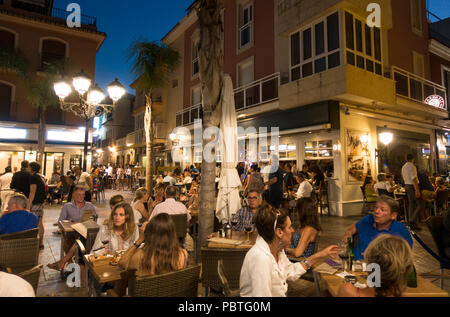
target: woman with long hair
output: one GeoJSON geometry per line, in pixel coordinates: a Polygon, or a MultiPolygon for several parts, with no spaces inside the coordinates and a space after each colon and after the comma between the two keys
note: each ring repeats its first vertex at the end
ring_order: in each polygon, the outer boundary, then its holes
{"type": "Polygon", "coordinates": [[[408,276],[413,268],[413,261],[411,248],[403,238],[387,234],[382,234],[372,241],[367,248],[364,254],[366,263],[377,263],[380,267],[380,276],[381,280],[380,287],[369,287],[362,289],[356,287],[349,283],[343,284],[339,291],[338,296],[343,297],[400,297],[406,288],[408,276]]]}
{"type": "Polygon", "coordinates": [[[94,243],[92,250],[100,248],[105,244],[102,242],[108,241],[107,244],[108,251],[111,252],[128,249],[138,238],[139,234],[138,228],[135,222],[133,210],[129,204],[125,202],[120,202],[114,206],[108,220],[102,225],[94,243]]]}
{"type": "Polygon", "coordinates": [[[137,276],[157,275],[172,272],[186,267],[187,263],[188,255],[187,251],[181,247],[176,236],[175,224],[170,216],[166,212],[156,216],[148,223],[144,224],[140,230],[139,239],[127,251],[121,258],[119,262],[120,267],[126,269],[137,269],[137,276]]]}
{"type": "Polygon", "coordinates": [[[146,188],[142,187],[136,190],[134,199],[133,200],[131,204],[131,206],[133,210],[135,222],[138,223],[149,220],[149,213],[144,204],[146,202],[149,200],[148,190],[146,188]]]}
{"type": "Polygon", "coordinates": [[[302,198],[297,201],[297,210],[300,226],[297,230],[293,232],[290,246],[286,249],[287,253],[295,257],[310,257],[314,252],[316,240],[317,237],[322,228],[317,213],[317,207],[313,199],[309,198],[302,198]]]}

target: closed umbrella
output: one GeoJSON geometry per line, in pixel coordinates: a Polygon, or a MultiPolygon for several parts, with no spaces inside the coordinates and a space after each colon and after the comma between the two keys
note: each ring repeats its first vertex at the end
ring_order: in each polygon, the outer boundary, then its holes
{"type": "Polygon", "coordinates": [[[230,76],[226,74],[224,77],[224,91],[222,107],[222,114],[220,123],[221,137],[222,168],[218,187],[219,189],[216,207],[216,217],[222,222],[223,219],[230,220],[231,216],[241,208],[241,204],[239,192],[242,186],[238,173],[236,169],[238,149],[237,124],[235,109],[234,94],[232,81],[230,76]]]}

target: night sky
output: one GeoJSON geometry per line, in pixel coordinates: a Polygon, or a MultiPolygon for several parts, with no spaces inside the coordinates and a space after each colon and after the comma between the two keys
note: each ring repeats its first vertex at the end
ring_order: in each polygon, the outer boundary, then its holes
{"type": "MultiPolygon", "coordinates": [[[[117,77],[130,93],[136,93],[128,86],[136,79],[130,72],[130,65],[127,61],[127,49],[133,41],[142,39],[151,40],[160,40],[185,16],[187,8],[194,0],[130,0],[126,1],[112,0],[54,0],[54,7],[65,9],[68,3],[77,2],[81,7],[82,14],[97,17],[97,24],[98,30],[107,33],[107,38],[97,54],[96,71],[96,81],[104,91],[109,83],[117,77]]],[[[427,0],[429,10],[442,19],[450,17],[450,0],[427,0]]],[[[433,23],[435,18],[429,17],[433,23]]]]}

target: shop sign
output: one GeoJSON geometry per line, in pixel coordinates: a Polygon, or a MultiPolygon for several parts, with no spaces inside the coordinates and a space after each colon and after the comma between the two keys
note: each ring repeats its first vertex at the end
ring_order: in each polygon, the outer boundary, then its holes
{"type": "Polygon", "coordinates": [[[445,100],[442,96],[438,95],[431,95],[427,97],[424,102],[429,105],[437,108],[444,109],[445,109],[445,100]]]}

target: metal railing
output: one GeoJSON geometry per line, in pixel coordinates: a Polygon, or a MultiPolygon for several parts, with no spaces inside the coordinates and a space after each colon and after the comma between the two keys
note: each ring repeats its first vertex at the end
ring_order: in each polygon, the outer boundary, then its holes
{"type": "Polygon", "coordinates": [[[236,111],[240,111],[249,108],[274,101],[278,99],[279,97],[280,73],[276,73],[253,82],[243,86],[239,87],[234,90],[235,96],[235,107],[236,111]]]}
{"type": "Polygon", "coordinates": [[[443,109],[447,109],[447,105],[446,88],[442,86],[414,74],[408,72],[393,65],[390,69],[389,77],[396,81],[396,94],[411,100],[425,104],[425,100],[428,96],[435,95],[439,95],[444,99],[445,103],[443,109]]]}
{"type": "MultiPolygon", "coordinates": [[[[71,13],[63,9],[57,8],[53,8],[50,16],[61,19],[66,20],[67,18],[71,13]]],[[[97,18],[95,17],[84,15],[82,13],[81,18],[81,24],[84,25],[93,26],[97,26],[97,18]]]]}
{"type": "Polygon", "coordinates": [[[202,103],[199,103],[176,113],[176,125],[177,127],[182,126],[187,126],[193,124],[195,119],[199,119],[203,118],[202,105],[202,103]]]}

